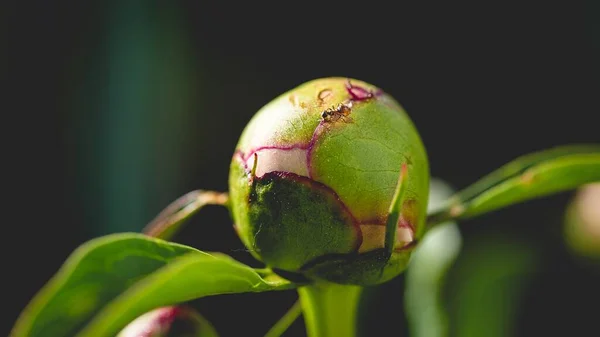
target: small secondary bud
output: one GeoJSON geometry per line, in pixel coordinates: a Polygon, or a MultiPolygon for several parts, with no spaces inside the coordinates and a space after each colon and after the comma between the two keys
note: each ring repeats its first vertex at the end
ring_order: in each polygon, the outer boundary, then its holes
{"type": "Polygon", "coordinates": [[[567,210],[564,230],[567,243],[570,249],[576,254],[597,260],[600,260],[600,183],[595,183],[581,187],[577,192],[567,210]]]}
{"type": "Polygon", "coordinates": [[[168,306],[156,309],[146,313],[136,319],[123,329],[116,337],[213,337],[217,335],[211,324],[190,307],[184,306],[168,306]]]}
{"type": "Polygon", "coordinates": [[[238,143],[231,163],[229,181],[232,212],[238,234],[253,255],[275,270],[302,274],[309,278],[347,284],[376,284],[390,279],[405,269],[411,250],[422,234],[428,196],[429,170],[426,152],[419,135],[411,120],[397,101],[377,87],[362,81],[344,78],[324,78],[308,82],[279,96],[258,111],[244,130],[238,143]],[[385,246],[386,224],[401,168],[405,170],[406,186],[391,256],[385,246]]]}

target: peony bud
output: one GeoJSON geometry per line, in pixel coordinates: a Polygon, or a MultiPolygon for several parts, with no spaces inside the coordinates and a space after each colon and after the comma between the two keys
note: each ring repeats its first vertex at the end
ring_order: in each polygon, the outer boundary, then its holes
{"type": "Polygon", "coordinates": [[[168,306],[156,309],[146,313],[136,319],[123,329],[116,337],[213,337],[218,336],[211,324],[190,307],[184,306],[168,306]]]}
{"type": "Polygon", "coordinates": [[[342,78],[325,78],[308,82],[278,97],[258,111],[242,133],[231,163],[229,183],[233,218],[240,238],[254,256],[276,271],[301,274],[309,278],[345,284],[375,284],[391,279],[405,269],[412,249],[422,234],[428,196],[429,170],[426,152],[419,135],[412,122],[398,102],[375,86],[358,80],[342,78]],[[406,190],[392,255],[383,250],[388,212],[403,164],[407,169],[406,190]]]}
{"type": "Polygon", "coordinates": [[[571,202],[566,213],[566,219],[564,228],[566,241],[568,246],[574,254],[596,260],[600,260],[600,183],[589,184],[580,188],[571,202]]]}

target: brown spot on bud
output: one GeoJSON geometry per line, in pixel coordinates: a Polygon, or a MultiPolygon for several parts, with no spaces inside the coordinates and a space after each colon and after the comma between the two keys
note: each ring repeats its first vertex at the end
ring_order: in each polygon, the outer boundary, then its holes
{"type": "Polygon", "coordinates": [[[298,104],[298,100],[296,95],[292,94],[288,97],[289,102],[294,106],[297,106],[298,104]]]}
{"type": "Polygon", "coordinates": [[[292,94],[288,96],[288,98],[289,102],[293,105],[292,106],[296,107],[298,106],[303,109],[306,108],[306,103],[299,100],[297,96],[293,94],[292,94]]]}
{"type": "Polygon", "coordinates": [[[450,208],[449,212],[452,217],[456,217],[461,215],[464,211],[464,207],[458,203],[450,208]]]}
{"type": "Polygon", "coordinates": [[[319,103],[319,105],[322,105],[326,103],[332,96],[332,90],[330,89],[324,89],[320,91],[317,96],[319,103]]]}
{"type": "Polygon", "coordinates": [[[520,178],[522,184],[526,185],[530,185],[533,181],[535,176],[533,172],[528,171],[524,173],[523,173],[520,178]]]}

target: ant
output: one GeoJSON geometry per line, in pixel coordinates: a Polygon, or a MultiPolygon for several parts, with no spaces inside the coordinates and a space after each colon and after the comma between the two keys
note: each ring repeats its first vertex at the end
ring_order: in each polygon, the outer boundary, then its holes
{"type": "Polygon", "coordinates": [[[351,112],[351,104],[340,103],[337,107],[333,108],[329,108],[322,112],[321,116],[324,122],[329,123],[334,123],[340,120],[347,123],[351,123],[353,120],[349,116],[351,112]]]}

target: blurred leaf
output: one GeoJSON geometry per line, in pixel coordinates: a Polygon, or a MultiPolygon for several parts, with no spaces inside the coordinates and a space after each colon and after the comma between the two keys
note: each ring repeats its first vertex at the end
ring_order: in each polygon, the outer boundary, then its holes
{"type": "MultiPolygon", "coordinates": [[[[460,232],[455,222],[447,222],[427,232],[413,253],[409,266],[406,272],[405,307],[411,337],[439,337],[448,335],[447,313],[442,305],[441,292],[446,280],[446,274],[460,252],[462,241],[460,232]]],[[[449,186],[439,179],[432,179],[430,186],[428,210],[432,210],[438,207],[454,192],[449,186]]]]}
{"type": "Polygon", "coordinates": [[[583,184],[600,181],[600,144],[591,144],[589,145],[574,145],[564,146],[523,156],[516,159],[484,177],[474,184],[453,196],[443,208],[429,215],[427,224],[434,225],[452,219],[463,219],[472,217],[514,204],[528,200],[575,188],[583,184]]]}
{"type": "Polygon", "coordinates": [[[497,233],[476,236],[468,241],[448,276],[448,283],[444,292],[444,302],[447,306],[448,320],[450,328],[450,336],[465,337],[508,337],[516,335],[517,321],[520,315],[519,311],[524,292],[531,283],[541,260],[538,252],[528,241],[515,241],[514,236],[497,233]]]}
{"type": "Polygon", "coordinates": [[[88,322],[92,320],[79,336],[113,336],[134,319],[152,309],[205,296],[227,293],[256,292],[291,288],[290,283],[267,273],[263,275],[249,267],[230,258],[214,256],[189,247],[134,233],[123,233],[110,235],[92,240],[79,247],[68,259],[56,275],[36,296],[18,319],[11,336],[72,336],[88,322]]]}

